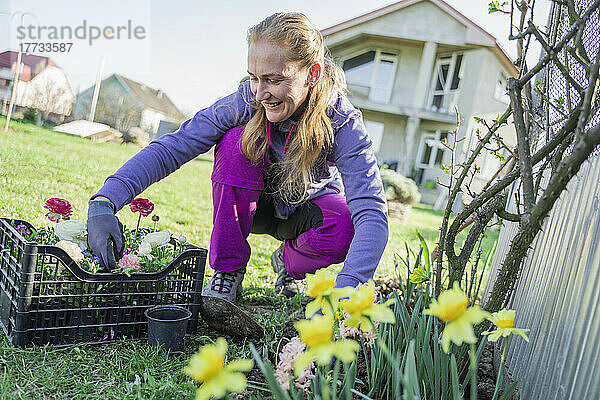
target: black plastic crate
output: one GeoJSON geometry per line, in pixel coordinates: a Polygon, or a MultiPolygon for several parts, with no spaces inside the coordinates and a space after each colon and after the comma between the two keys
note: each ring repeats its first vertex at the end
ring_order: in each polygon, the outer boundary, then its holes
{"type": "Polygon", "coordinates": [[[189,309],[193,315],[189,321],[187,333],[195,333],[198,327],[201,293],[205,269],[207,250],[191,244],[161,271],[154,273],[115,274],[111,273],[90,273],[80,268],[65,251],[58,247],[28,242],[11,226],[11,222],[33,228],[27,221],[0,218],[0,325],[12,345],[22,347],[33,345],[51,344],[61,346],[81,343],[96,344],[128,339],[144,338],[147,334],[147,322],[144,315],[145,310],[156,305],[178,305],[189,309]]]}

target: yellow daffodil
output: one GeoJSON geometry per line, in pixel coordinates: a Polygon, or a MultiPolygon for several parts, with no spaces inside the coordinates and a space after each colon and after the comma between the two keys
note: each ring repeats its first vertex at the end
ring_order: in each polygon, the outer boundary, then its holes
{"type": "Polygon", "coordinates": [[[309,318],[321,309],[324,314],[330,314],[332,310],[336,309],[340,297],[347,297],[353,288],[335,288],[335,274],[327,269],[320,269],[314,274],[307,274],[305,282],[308,295],[315,299],[307,305],[305,311],[306,318],[309,318]]]}
{"type": "Polygon", "coordinates": [[[200,348],[199,352],[193,355],[188,366],[183,370],[187,375],[191,377],[201,385],[196,394],[196,400],[207,400],[212,397],[223,398],[228,393],[241,392],[246,388],[247,382],[245,375],[239,371],[249,371],[253,366],[253,361],[246,359],[239,359],[231,362],[225,366],[225,357],[227,350],[227,343],[224,338],[219,337],[215,344],[209,344],[200,348]]]}
{"type": "Polygon", "coordinates": [[[528,343],[529,339],[526,334],[530,329],[513,328],[516,311],[504,309],[495,313],[493,313],[488,319],[498,328],[493,331],[487,331],[482,333],[482,335],[489,335],[488,341],[495,342],[501,337],[507,337],[511,334],[517,334],[524,338],[528,343]]]}
{"type": "Polygon", "coordinates": [[[419,267],[414,269],[412,273],[409,275],[409,279],[411,283],[416,284],[420,284],[429,280],[429,274],[424,267],[419,267]]]}
{"type": "Polygon", "coordinates": [[[343,340],[332,342],[333,330],[333,317],[326,315],[317,315],[308,320],[297,321],[294,325],[298,331],[301,341],[306,344],[307,350],[299,355],[294,363],[294,371],[297,377],[304,371],[314,358],[319,365],[326,365],[330,363],[333,355],[343,362],[353,362],[356,358],[356,353],[360,346],[355,340],[343,340]]]}
{"type": "Polygon", "coordinates": [[[467,308],[469,302],[467,296],[459,287],[458,282],[454,282],[453,288],[441,293],[439,297],[430,304],[430,308],[425,310],[423,313],[436,316],[447,324],[442,334],[442,347],[445,352],[448,353],[451,341],[459,346],[463,343],[476,343],[477,340],[474,334],[473,325],[479,323],[491,315],[484,311],[477,305],[467,308]]]}
{"type": "Polygon", "coordinates": [[[345,310],[350,316],[345,322],[345,326],[360,327],[363,332],[367,332],[374,329],[372,322],[376,321],[383,322],[395,323],[395,317],[394,313],[388,306],[394,303],[392,298],[383,304],[376,304],[375,301],[376,300],[375,289],[372,279],[367,285],[361,285],[350,295],[349,299],[342,301],[342,304],[345,310]]]}

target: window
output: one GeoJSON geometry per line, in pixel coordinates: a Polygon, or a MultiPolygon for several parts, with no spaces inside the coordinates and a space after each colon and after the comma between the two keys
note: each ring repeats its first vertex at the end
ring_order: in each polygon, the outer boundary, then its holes
{"type": "Polygon", "coordinates": [[[510,103],[510,99],[508,95],[508,87],[507,78],[504,74],[500,74],[496,82],[494,98],[506,104],[510,103]]]}
{"type": "Polygon", "coordinates": [[[447,140],[448,134],[447,132],[437,131],[435,132],[430,132],[426,133],[422,136],[417,159],[417,167],[423,169],[437,167],[441,166],[444,160],[445,153],[449,151],[442,143],[443,140],[447,140]]]}
{"type": "Polygon", "coordinates": [[[433,111],[442,112],[450,112],[456,103],[458,90],[460,85],[461,77],[461,67],[463,56],[462,54],[454,54],[445,56],[438,58],[432,84],[433,89],[431,95],[430,107],[433,111]]]}
{"type": "Polygon", "coordinates": [[[372,148],[373,152],[377,153],[380,148],[384,130],[385,125],[383,123],[371,121],[365,121],[365,125],[369,136],[372,142],[372,148]]]}
{"type": "Polygon", "coordinates": [[[343,64],[343,68],[345,72],[347,83],[354,94],[367,98],[372,101],[380,103],[388,103],[390,99],[394,80],[398,56],[396,54],[384,52],[380,50],[366,52],[346,60],[343,64]]]}
{"type": "Polygon", "coordinates": [[[7,79],[4,79],[0,78],[0,87],[6,87],[10,86],[11,81],[7,79]]]}

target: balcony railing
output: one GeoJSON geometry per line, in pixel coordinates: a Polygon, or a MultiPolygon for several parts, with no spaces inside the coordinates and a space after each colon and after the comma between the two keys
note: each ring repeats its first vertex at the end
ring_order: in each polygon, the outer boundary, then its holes
{"type": "Polygon", "coordinates": [[[429,103],[428,110],[431,111],[441,113],[454,113],[454,108],[458,101],[458,97],[459,91],[455,90],[444,93],[442,92],[434,92],[429,103]]]}

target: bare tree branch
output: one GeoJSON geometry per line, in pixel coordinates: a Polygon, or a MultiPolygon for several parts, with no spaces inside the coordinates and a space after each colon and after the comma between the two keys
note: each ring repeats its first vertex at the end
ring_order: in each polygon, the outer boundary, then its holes
{"type": "Polygon", "coordinates": [[[508,299],[514,287],[522,260],[535,237],[541,228],[542,222],[570,181],[578,172],[581,166],[587,159],[591,153],[600,143],[600,125],[596,125],[582,136],[577,142],[573,151],[560,165],[555,175],[551,178],[545,191],[540,200],[511,243],[510,249],[496,278],[489,301],[485,305],[486,311],[495,312],[500,310],[508,299]]]}
{"type": "Polygon", "coordinates": [[[499,208],[496,212],[497,216],[501,218],[508,221],[515,222],[520,222],[523,215],[513,214],[507,211],[502,208],[499,208]]]}
{"type": "MultiPolygon", "coordinates": [[[[513,183],[519,176],[519,170],[513,170],[474,199],[467,205],[463,211],[456,216],[448,231],[448,235],[456,236],[458,231],[463,223],[484,204],[490,199],[513,183]]],[[[558,133],[532,156],[532,163],[535,165],[551,153],[562,140],[573,132],[577,122],[579,112],[576,108],[567,121],[558,133]]]]}
{"type": "MultiPolygon", "coordinates": [[[[437,245],[441,245],[441,253],[437,263],[435,287],[436,289],[436,296],[438,295],[441,288],[441,283],[442,263],[443,255],[445,250],[444,245],[446,243],[445,238],[445,234],[447,229],[448,221],[450,217],[451,209],[454,202],[453,198],[456,198],[457,193],[453,195],[452,186],[453,188],[455,151],[456,147],[456,136],[462,122],[458,108],[455,106],[455,110],[457,118],[456,126],[453,137],[453,145],[451,149],[450,180],[449,184],[447,187],[449,194],[440,231],[440,239],[437,245]]],[[[456,185],[460,187],[460,184],[456,185]]]]}
{"type": "Polygon", "coordinates": [[[440,254],[437,263],[435,287],[436,297],[441,292],[441,276],[443,255],[445,250],[446,235],[451,208],[459,192],[464,181],[468,174],[470,168],[483,148],[490,140],[496,130],[505,123],[512,112],[510,106],[509,106],[503,115],[496,120],[486,135],[478,144],[471,154],[469,158],[463,165],[461,173],[455,182],[451,190],[449,195],[444,217],[442,221],[442,226],[440,230],[440,239],[437,245],[441,247],[440,254]]]}
{"type": "Polygon", "coordinates": [[[509,95],[511,99],[511,104],[514,111],[513,115],[514,123],[516,129],[517,141],[518,145],[517,148],[519,159],[519,166],[521,174],[521,178],[523,183],[523,194],[525,210],[524,211],[524,217],[528,218],[535,203],[535,194],[534,189],[530,151],[529,134],[523,116],[524,112],[522,106],[521,90],[517,80],[513,78],[509,78],[508,82],[509,90],[509,95]]]}
{"type": "MultiPolygon", "coordinates": [[[[446,249],[449,265],[449,286],[455,281],[460,281],[465,269],[467,263],[480,235],[482,234],[486,226],[493,217],[497,210],[503,206],[503,196],[498,195],[482,207],[481,211],[476,214],[475,222],[469,232],[459,255],[457,256],[453,246],[448,246],[446,249]]],[[[454,243],[456,238],[452,236],[453,232],[448,232],[448,243],[454,243]]]]}

